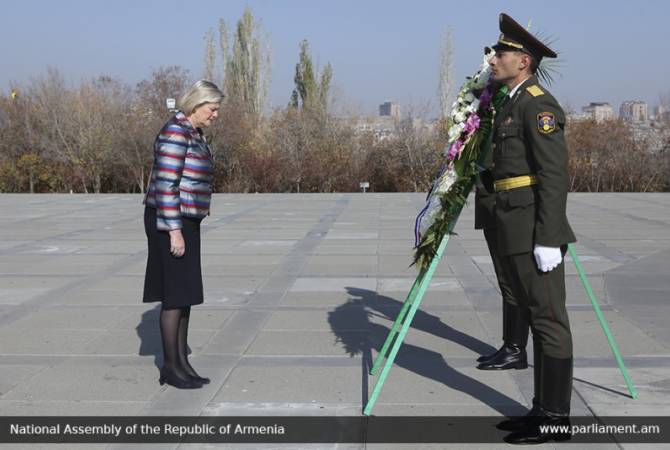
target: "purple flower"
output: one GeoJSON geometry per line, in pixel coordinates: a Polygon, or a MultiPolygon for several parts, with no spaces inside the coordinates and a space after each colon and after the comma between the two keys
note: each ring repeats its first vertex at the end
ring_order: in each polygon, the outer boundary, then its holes
{"type": "Polygon", "coordinates": [[[492,99],[492,94],[490,86],[487,86],[481,94],[479,100],[480,98],[480,106],[483,108],[487,108],[489,105],[492,99]]]}
{"type": "Polygon", "coordinates": [[[476,114],[471,114],[466,121],[464,130],[466,134],[470,135],[476,131],[479,128],[480,124],[480,119],[478,115],[476,114]]]}
{"type": "Polygon", "coordinates": [[[459,157],[462,150],[463,142],[459,140],[456,140],[451,146],[448,152],[447,157],[449,161],[454,160],[458,155],[459,157]]]}

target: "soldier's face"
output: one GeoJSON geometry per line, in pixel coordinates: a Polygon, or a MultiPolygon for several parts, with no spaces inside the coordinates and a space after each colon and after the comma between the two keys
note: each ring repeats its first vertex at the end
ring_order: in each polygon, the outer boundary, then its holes
{"type": "Polygon", "coordinates": [[[499,82],[506,83],[517,79],[527,65],[524,60],[524,53],[513,51],[497,51],[490,63],[492,70],[492,75],[494,80],[499,82]]]}

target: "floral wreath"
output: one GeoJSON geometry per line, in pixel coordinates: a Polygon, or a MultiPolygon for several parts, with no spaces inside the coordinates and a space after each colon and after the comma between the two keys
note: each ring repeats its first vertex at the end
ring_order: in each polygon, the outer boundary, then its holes
{"type": "Polygon", "coordinates": [[[474,184],[475,178],[490,147],[490,140],[495,112],[495,105],[500,105],[507,92],[507,88],[493,83],[490,77],[491,73],[490,62],[496,52],[487,47],[481,68],[474,76],[468,77],[459,92],[457,100],[452,106],[450,118],[451,126],[448,132],[448,142],[443,152],[445,161],[426,199],[426,204],[417,217],[415,223],[415,248],[414,263],[422,270],[426,269],[435,255],[442,239],[446,234],[451,233],[461,211],[474,184]]]}

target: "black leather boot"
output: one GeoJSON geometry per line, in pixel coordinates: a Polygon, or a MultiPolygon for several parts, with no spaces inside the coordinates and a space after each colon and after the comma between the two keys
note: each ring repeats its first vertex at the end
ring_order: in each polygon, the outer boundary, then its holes
{"type": "Polygon", "coordinates": [[[528,411],[526,415],[522,416],[511,416],[497,424],[496,427],[497,429],[505,431],[517,431],[527,426],[533,418],[541,414],[541,411],[537,405],[533,405],[532,409],[528,411]]]}
{"type": "Polygon", "coordinates": [[[539,406],[540,401],[539,397],[541,392],[540,383],[541,378],[542,356],[541,342],[537,338],[533,337],[533,351],[534,355],[533,364],[534,386],[534,396],[532,400],[533,407],[525,416],[511,417],[502,421],[496,425],[498,429],[511,432],[520,430],[527,426],[532,418],[542,414],[541,410],[539,406]]]}
{"type": "Polygon", "coordinates": [[[530,419],[522,429],[512,433],[505,438],[505,442],[512,444],[536,444],[551,441],[565,441],[571,439],[570,422],[569,418],[572,384],[572,376],[573,362],[572,358],[554,358],[541,354],[541,374],[538,404],[540,415],[530,419]],[[541,429],[546,426],[560,427],[552,430],[541,429]]]}
{"type": "Polygon", "coordinates": [[[512,433],[505,437],[504,441],[510,444],[519,444],[523,445],[530,444],[540,444],[550,441],[563,442],[571,439],[570,422],[569,416],[540,415],[532,418],[528,421],[525,427],[518,431],[512,433]]]}

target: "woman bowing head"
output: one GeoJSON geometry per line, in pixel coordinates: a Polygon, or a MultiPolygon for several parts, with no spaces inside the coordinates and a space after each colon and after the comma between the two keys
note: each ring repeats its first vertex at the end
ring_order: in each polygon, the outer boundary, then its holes
{"type": "Polygon", "coordinates": [[[224,96],[216,85],[206,80],[199,80],[178,101],[179,110],[162,127],[154,142],[154,160],[145,201],[144,222],[148,245],[148,254],[143,297],[143,302],[161,302],[160,327],[163,350],[163,362],[159,382],[183,389],[201,388],[203,384],[209,383],[209,379],[199,376],[189,362],[187,338],[191,306],[204,302],[200,252],[200,222],[209,214],[213,177],[213,160],[211,151],[202,130],[217,120],[219,108],[224,96]]]}

